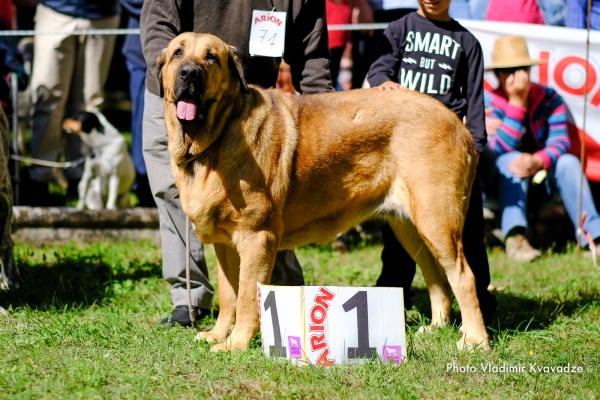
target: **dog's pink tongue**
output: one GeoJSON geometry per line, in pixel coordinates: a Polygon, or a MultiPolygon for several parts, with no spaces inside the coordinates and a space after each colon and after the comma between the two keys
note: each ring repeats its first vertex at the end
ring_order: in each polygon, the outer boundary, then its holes
{"type": "Polygon", "coordinates": [[[180,100],[177,104],[177,117],[182,120],[191,121],[195,119],[197,111],[197,105],[193,101],[189,100],[180,100]]]}

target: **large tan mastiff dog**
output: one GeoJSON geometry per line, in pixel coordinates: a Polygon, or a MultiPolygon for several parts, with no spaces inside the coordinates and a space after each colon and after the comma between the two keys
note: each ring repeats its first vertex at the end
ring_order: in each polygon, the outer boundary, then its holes
{"type": "Polygon", "coordinates": [[[337,234],[369,218],[377,217],[388,221],[402,244],[421,267],[427,284],[432,306],[432,327],[449,324],[452,288],[462,312],[461,348],[490,348],[476,293],[474,276],[463,255],[462,231],[476,166],[471,135],[455,114],[437,101],[414,91],[380,91],[373,89],[289,97],[279,90],[267,90],[246,84],[241,63],[233,48],[213,35],[185,33],[174,39],[158,58],[157,64],[164,94],[165,114],[172,171],[178,187],[184,212],[188,215],[201,242],[214,244],[217,257],[220,313],[213,331],[199,333],[200,338],[217,343],[212,350],[246,349],[259,327],[257,304],[257,283],[269,283],[277,251],[311,243],[331,241],[337,234]]]}

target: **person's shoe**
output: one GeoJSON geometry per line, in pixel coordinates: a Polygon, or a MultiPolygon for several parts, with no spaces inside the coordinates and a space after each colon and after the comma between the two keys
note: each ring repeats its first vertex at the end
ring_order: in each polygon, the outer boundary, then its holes
{"type": "MultiPolygon", "coordinates": [[[[591,258],[593,255],[593,251],[592,253],[591,247],[588,246],[588,248],[584,253],[585,256],[591,258]]],[[[595,247],[596,257],[599,258],[600,258],[600,244],[595,244],[594,247],[595,247]]]]}
{"type": "MultiPolygon", "coordinates": [[[[162,320],[161,323],[162,326],[171,327],[179,326],[186,327],[191,327],[192,324],[189,313],[189,307],[186,305],[180,305],[175,307],[171,314],[162,320]]],[[[202,319],[210,314],[210,310],[197,307],[193,305],[193,309],[196,317],[196,321],[198,322],[202,319]]]]}
{"type": "Polygon", "coordinates": [[[530,262],[535,260],[541,256],[541,252],[538,250],[533,248],[525,237],[521,234],[517,234],[506,239],[506,255],[511,259],[520,262],[530,262]]]}

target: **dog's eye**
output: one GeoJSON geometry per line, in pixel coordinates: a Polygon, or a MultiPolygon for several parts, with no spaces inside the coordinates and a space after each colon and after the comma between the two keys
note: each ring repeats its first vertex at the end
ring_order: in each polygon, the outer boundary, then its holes
{"type": "Polygon", "coordinates": [[[215,54],[209,51],[206,56],[206,60],[211,63],[217,61],[217,58],[215,54]]]}
{"type": "Polygon", "coordinates": [[[177,58],[181,56],[183,52],[181,48],[177,48],[174,53],[173,56],[175,58],[177,58]]]}

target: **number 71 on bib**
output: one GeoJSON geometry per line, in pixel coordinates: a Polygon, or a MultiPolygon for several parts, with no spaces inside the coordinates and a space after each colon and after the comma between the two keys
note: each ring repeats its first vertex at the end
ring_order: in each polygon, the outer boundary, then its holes
{"type": "Polygon", "coordinates": [[[249,44],[249,55],[254,56],[282,57],[284,52],[285,42],[286,12],[267,11],[253,10],[249,44]]]}

